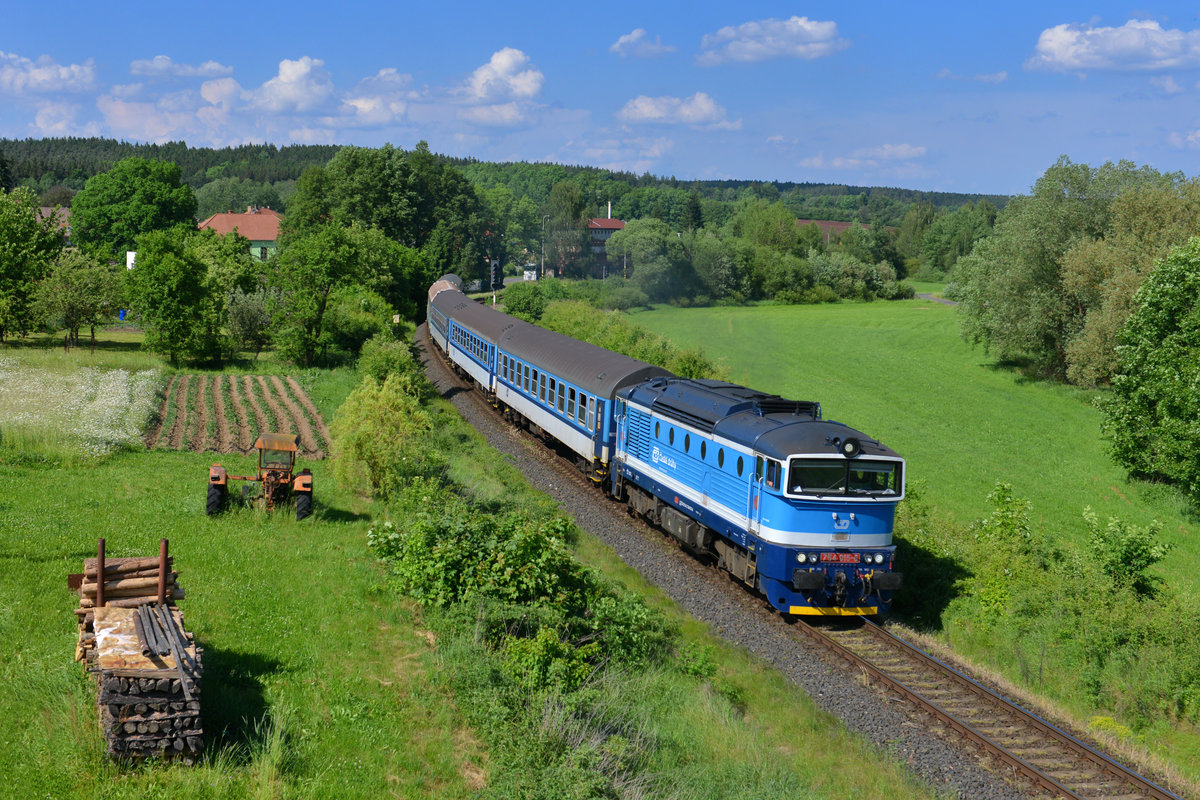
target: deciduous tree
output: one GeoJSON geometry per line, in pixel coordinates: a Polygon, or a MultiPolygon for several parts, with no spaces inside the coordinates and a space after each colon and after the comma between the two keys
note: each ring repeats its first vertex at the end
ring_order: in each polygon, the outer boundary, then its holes
{"type": "Polygon", "coordinates": [[[13,334],[22,335],[30,330],[34,323],[31,305],[37,283],[45,276],[53,260],[65,245],[55,215],[44,219],[40,217],[37,197],[29,189],[19,188],[10,193],[0,192],[0,343],[13,334]]]}
{"type": "Polygon", "coordinates": [[[119,161],[110,171],[91,177],[72,202],[72,240],[79,245],[110,255],[133,249],[138,236],[147,232],[165,230],[177,226],[195,228],[196,198],[191,188],[181,182],[181,170],[175,163],[131,157],[119,161]]]}

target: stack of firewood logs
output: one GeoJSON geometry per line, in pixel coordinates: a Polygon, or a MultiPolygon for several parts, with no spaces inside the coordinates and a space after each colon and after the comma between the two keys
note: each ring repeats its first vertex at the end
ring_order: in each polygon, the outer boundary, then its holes
{"type": "MultiPolygon", "coordinates": [[[[140,558],[109,558],[105,560],[105,605],[109,607],[132,608],[157,601],[161,559],[157,557],[140,558]]],[[[88,660],[88,651],[95,647],[94,614],[98,585],[96,578],[96,558],[86,558],[82,582],[79,586],[80,603],[75,612],[79,620],[80,634],[76,660],[88,660]]],[[[164,581],[165,598],[168,602],[185,597],[184,590],[178,585],[178,572],[167,571],[164,581]]],[[[173,564],[173,557],[167,556],[166,563],[168,571],[173,564]]]]}
{"type": "Polygon", "coordinates": [[[99,718],[111,756],[123,758],[165,757],[193,763],[203,749],[203,733],[200,720],[200,684],[203,651],[184,628],[182,612],[172,602],[183,597],[164,539],[159,558],[105,558],[102,539],[96,559],[86,559],[83,576],[75,576],[81,601],[77,613],[80,633],[76,656],[99,681],[99,718]]]}

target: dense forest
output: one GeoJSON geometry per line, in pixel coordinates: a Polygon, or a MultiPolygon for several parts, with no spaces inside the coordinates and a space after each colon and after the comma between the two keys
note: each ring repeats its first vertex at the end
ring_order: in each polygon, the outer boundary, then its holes
{"type": "MultiPolygon", "coordinates": [[[[705,219],[723,224],[730,214],[722,214],[723,207],[747,196],[782,204],[799,219],[832,220],[899,226],[908,210],[916,203],[948,210],[985,200],[998,209],[1004,206],[1008,197],[997,195],[974,195],[834,184],[736,180],[691,181],[584,166],[546,164],[481,162],[475,159],[436,156],[482,189],[505,186],[517,197],[527,197],[540,207],[547,205],[553,186],[566,180],[580,187],[590,214],[604,216],[611,201],[614,215],[627,220],[651,215],[672,222],[693,195],[705,209],[705,219]]],[[[111,169],[118,161],[131,156],[176,163],[185,182],[198,192],[199,214],[236,207],[252,183],[258,189],[275,187],[276,193],[257,196],[283,204],[305,168],[327,164],[341,147],[336,145],[296,145],[250,144],[226,148],[190,147],[184,142],[141,144],[108,139],[71,137],[42,139],[0,139],[0,157],[7,165],[7,175],[0,169],[1,187],[28,186],[41,196],[57,186],[79,191],[88,178],[111,169]],[[218,180],[226,182],[209,203],[199,192],[203,187],[218,180]],[[229,190],[232,182],[239,182],[243,191],[229,190]]],[[[71,196],[60,191],[55,199],[71,196]]]]}

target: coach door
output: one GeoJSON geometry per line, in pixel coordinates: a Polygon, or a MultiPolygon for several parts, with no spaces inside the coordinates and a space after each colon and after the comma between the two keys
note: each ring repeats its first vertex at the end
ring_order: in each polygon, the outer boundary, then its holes
{"type": "Polygon", "coordinates": [[[756,534],[759,530],[761,519],[761,509],[763,482],[763,461],[762,457],[755,457],[755,470],[750,476],[749,484],[750,488],[749,508],[747,514],[749,532],[756,534]]]}

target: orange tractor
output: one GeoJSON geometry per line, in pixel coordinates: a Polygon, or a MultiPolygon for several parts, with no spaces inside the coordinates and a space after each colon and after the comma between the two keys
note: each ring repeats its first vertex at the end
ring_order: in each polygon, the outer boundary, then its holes
{"type": "Polygon", "coordinates": [[[254,445],[258,453],[259,466],[257,474],[252,476],[229,475],[219,463],[210,466],[207,491],[206,514],[211,515],[219,513],[225,507],[228,491],[228,482],[232,480],[261,482],[262,496],[253,496],[249,484],[242,487],[242,498],[246,501],[261,501],[267,510],[273,510],[276,505],[286,502],[289,497],[294,497],[297,520],[311,516],[313,497],[313,476],[307,468],[293,474],[300,437],[294,435],[269,433],[260,435],[254,445]]]}

